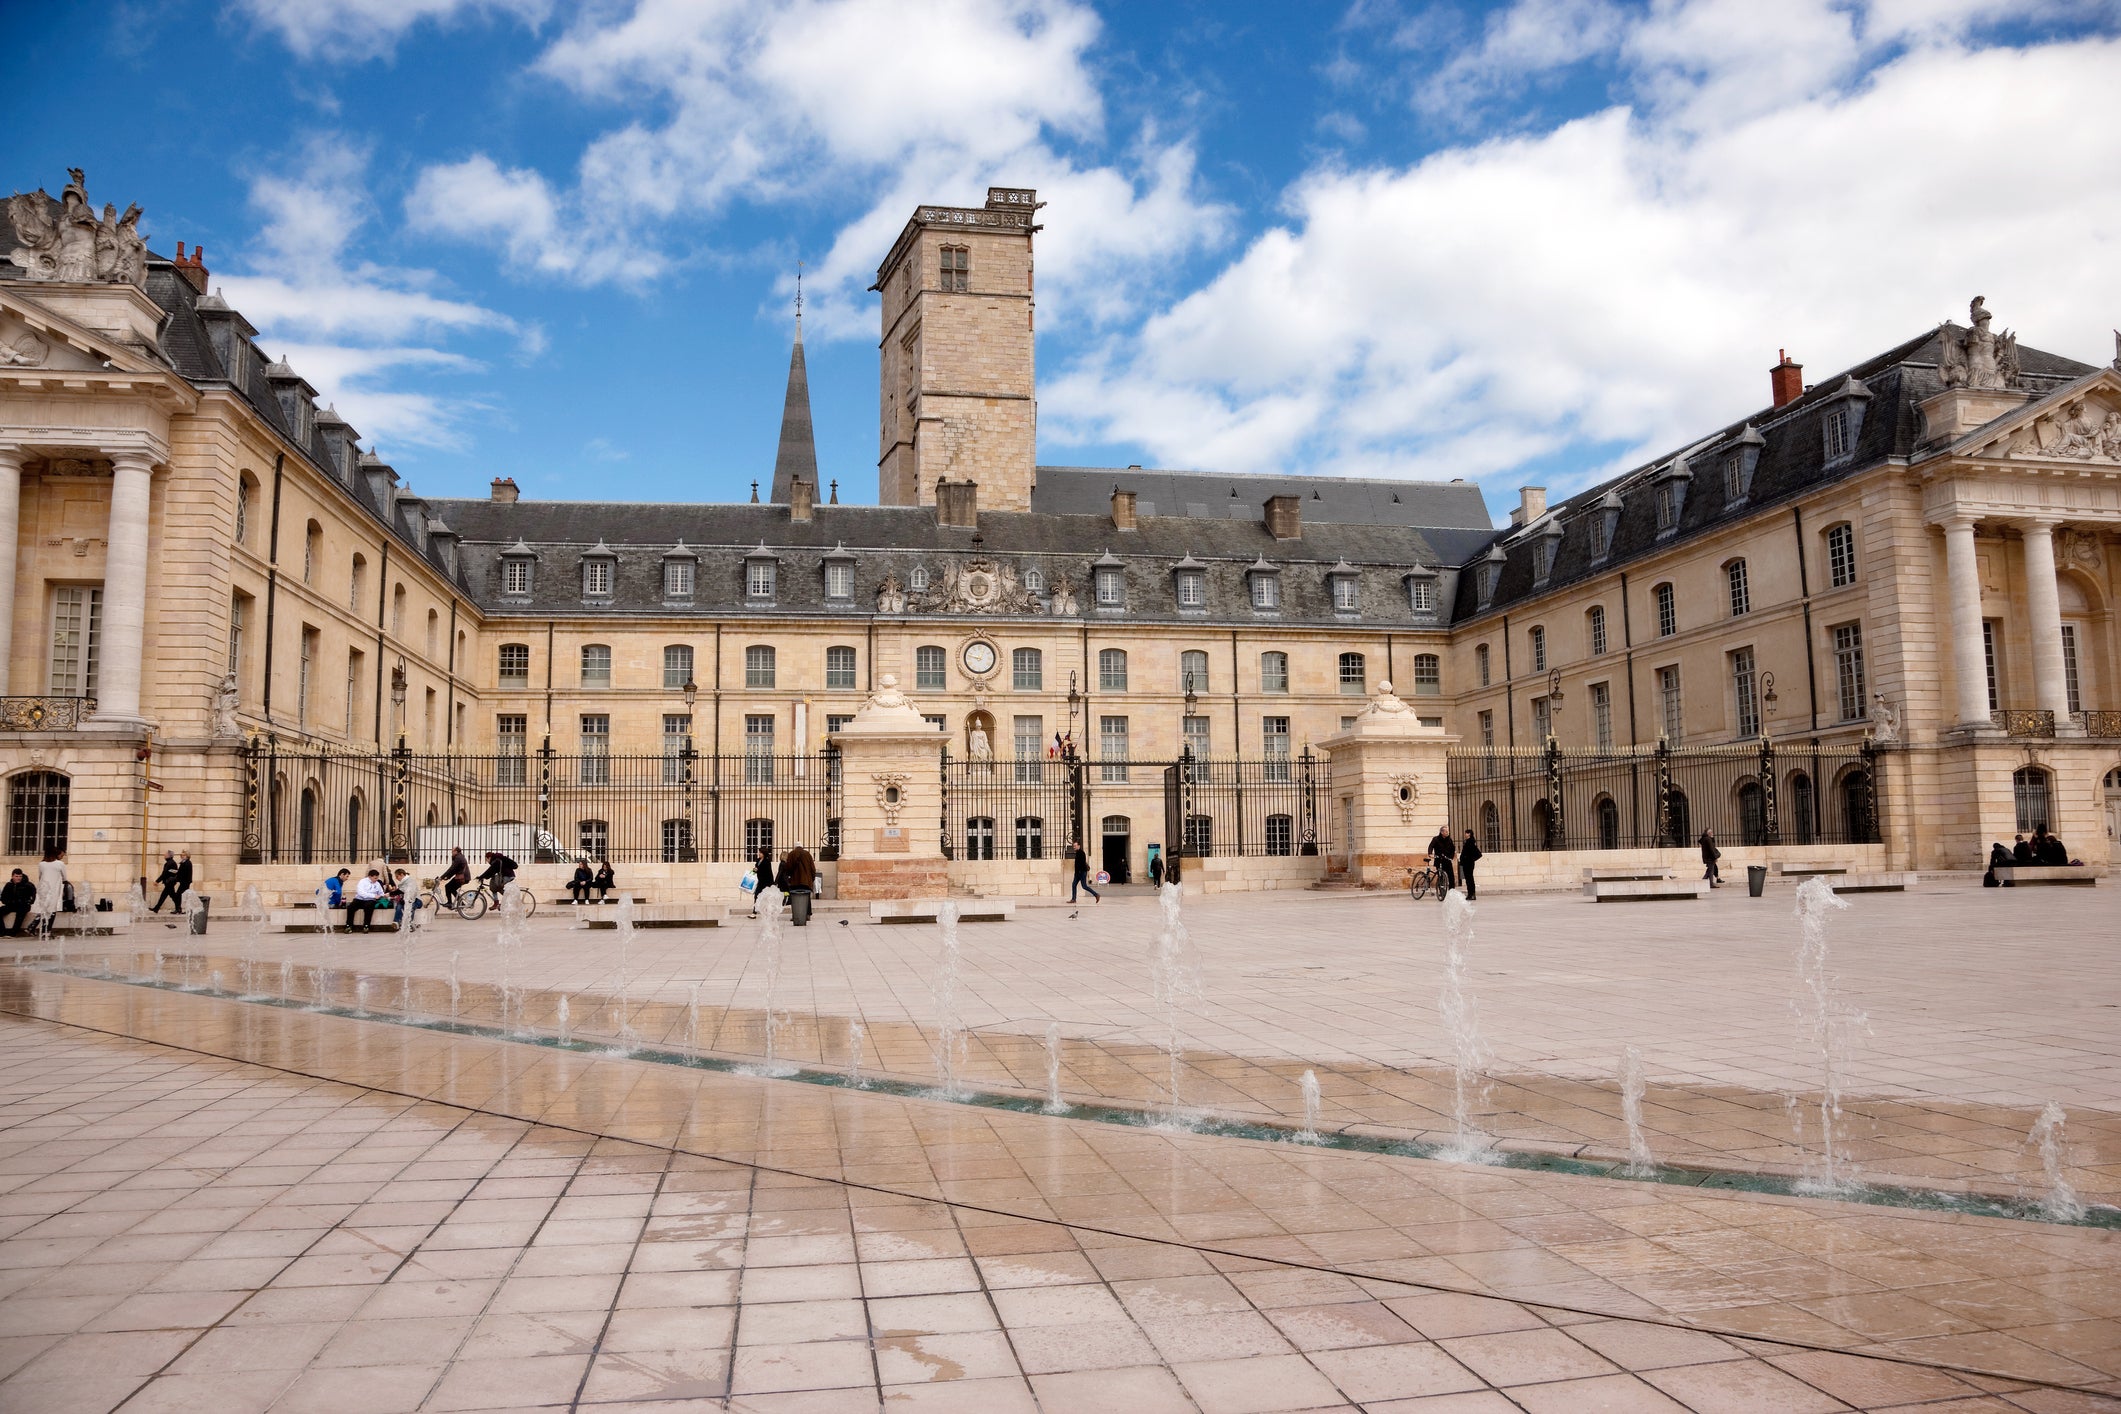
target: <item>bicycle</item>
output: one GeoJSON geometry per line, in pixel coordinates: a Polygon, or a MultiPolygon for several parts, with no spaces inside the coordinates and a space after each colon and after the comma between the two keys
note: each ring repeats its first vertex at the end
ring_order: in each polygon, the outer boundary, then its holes
{"type": "Polygon", "coordinates": [[[1417,901],[1424,899],[1433,891],[1438,891],[1436,872],[1432,865],[1417,871],[1409,870],[1408,879],[1411,897],[1417,901]]]}
{"type": "MultiPolygon", "coordinates": [[[[420,903],[423,908],[453,911],[465,921],[478,921],[489,909],[499,907],[499,897],[484,883],[473,883],[460,890],[455,904],[451,905],[431,886],[421,894],[420,903]]],[[[530,891],[519,886],[514,890],[522,902],[523,916],[526,920],[534,916],[538,901],[530,891]]]]}

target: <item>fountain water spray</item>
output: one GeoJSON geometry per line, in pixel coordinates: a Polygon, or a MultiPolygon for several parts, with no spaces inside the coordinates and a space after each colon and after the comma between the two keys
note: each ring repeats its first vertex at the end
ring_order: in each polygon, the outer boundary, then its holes
{"type": "Polygon", "coordinates": [[[1439,1001],[1440,1014],[1452,1042],[1454,1142],[1442,1156],[1459,1162],[1480,1162],[1492,1159],[1492,1140],[1472,1118],[1476,1109],[1485,1104],[1488,1087],[1486,1071],[1492,1057],[1481,1034],[1476,1003],[1467,986],[1467,962],[1474,931],[1475,905],[1466,899],[1462,891],[1455,889],[1446,894],[1443,910],[1446,933],[1444,978],[1439,1001]]]}
{"type": "Polygon", "coordinates": [[[850,1022],[848,1028],[848,1049],[849,1057],[847,1075],[848,1083],[851,1088],[867,1088],[867,1083],[862,1076],[862,1051],[866,1033],[863,1023],[856,1020],[850,1022]]]}
{"type": "Polygon", "coordinates": [[[1181,1022],[1188,1003],[1204,999],[1200,956],[1181,917],[1182,893],[1180,884],[1167,882],[1160,887],[1159,900],[1162,920],[1151,961],[1152,997],[1162,1013],[1168,1078],[1168,1123],[1184,1124],[1181,1084],[1183,1061],[1181,1022]]]}
{"type": "Polygon", "coordinates": [[[759,944],[763,954],[765,990],[764,1029],[765,1074],[793,1074],[793,1067],[782,1067],[778,1057],[778,1041],[784,1020],[778,1009],[780,980],[782,968],[782,937],[785,896],[780,888],[770,886],[758,890],[756,897],[760,918],[759,944]]]}
{"type": "Polygon", "coordinates": [[[159,985],[163,979],[165,962],[165,955],[161,948],[157,947],[153,952],[153,965],[150,980],[154,983],[159,985]]]}
{"type": "Polygon", "coordinates": [[[570,1001],[567,995],[562,995],[558,1000],[556,1010],[556,1020],[557,1038],[560,1045],[566,1047],[571,1041],[570,1001]]]}
{"type": "Polygon", "coordinates": [[[399,926],[399,938],[401,971],[398,1009],[401,1014],[409,1018],[414,1014],[412,975],[412,927],[409,912],[399,926]]]}
{"type": "Polygon", "coordinates": [[[245,994],[256,995],[256,968],[266,922],[265,912],[261,894],[256,884],[245,887],[240,906],[247,920],[243,956],[241,967],[245,994]]]}
{"type": "Polygon", "coordinates": [[[280,1001],[285,1002],[291,998],[295,965],[292,958],[283,958],[280,966],[279,989],[280,1001]]]}
{"type": "Polygon", "coordinates": [[[633,895],[621,893],[613,913],[618,946],[618,971],[615,1008],[613,1018],[619,1049],[629,1052],[636,1047],[639,1037],[632,1024],[627,971],[629,950],[635,927],[635,909],[633,895]]]}
{"type": "Polygon", "coordinates": [[[511,1006],[520,1007],[512,982],[514,956],[523,942],[526,918],[520,891],[512,882],[502,893],[496,942],[501,964],[500,993],[500,1025],[505,1030],[508,1026],[511,1006]]]}
{"type": "Polygon", "coordinates": [[[209,975],[209,991],[218,994],[223,990],[223,973],[219,970],[212,970],[209,975]]]}
{"type": "Polygon", "coordinates": [[[687,1052],[696,1053],[699,1045],[700,997],[702,983],[695,981],[688,988],[686,1044],[687,1052]]]}
{"type": "MultiPolygon", "coordinates": [[[[1842,1089],[1851,1041],[1857,1033],[1867,1030],[1867,1015],[1835,995],[1826,923],[1831,913],[1850,906],[1835,894],[1825,878],[1816,876],[1797,888],[1795,913],[1801,927],[1795,963],[1800,993],[1795,1004],[1801,1041],[1816,1051],[1822,1077],[1818,1110],[1821,1152],[1817,1163],[1806,1157],[1800,1191],[1825,1193],[1844,1192],[1857,1185],[1855,1164],[1841,1152],[1840,1126],[1842,1089]]],[[[1793,1110],[1802,1149],[1802,1108],[1793,1110]]]]}
{"type": "Polygon", "coordinates": [[[449,959],[448,981],[449,999],[449,1019],[453,1024],[458,1020],[461,1001],[461,990],[458,972],[460,952],[452,949],[449,959]]]}
{"type": "Polygon", "coordinates": [[[1318,1144],[1324,1142],[1318,1128],[1321,1099],[1320,1085],[1313,1070],[1306,1068],[1301,1078],[1300,1085],[1304,1117],[1302,1128],[1295,1137],[1297,1143],[1318,1144]]]}
{"type": "Polygon", "coordinates": [[[1062,1099],[1060,1085],[1062,1050],[1060,1030],[1056,1021],[1046,1027],[1045,1044],[1046,1096],[1042,1112],[1056,1114],[1064,1112],[1068,1107],[1062,1099]]]}
{"type": "Polygon", "coordinates": [[[1622,1053],[1618,1073],[1623,1118],[1626,1129],[1629,1157],[1625,1172],[1632,1176],[1646,1176],[1655,1170],[1654,1156],[1645,1136],[1642,1121],[1642,1102],[1646,1093],[1646,1079],[1640,1049],[1628,1044],[1622,1053]]]}
{"type": "Polygon", "coordinates": [[[354,1015],[359,1016],[367,1016],[367,996],[372,979],[365,975],[357,975],[354,990],[354,1015]]]}
{"type": "Polygon", "coordinates": [[[2064,1222],[2081,1222],[2089,1211],[2066,1177],[2067,1152],[2065,1131],[2066,1117],[2062,1105],[2050,1099],[2029,1132],[2028,1143],[2036,1147],[2042,1163],[2045,1192],[2040,1204],[2041,1211],[2052,1220],[2064,1222]]]}
{"type": "Polygon", "coordinates": [[[961,960],[958,927],[960,911],[956,902],[946,900],[937,907],[937,922],[941,943],[936,979],[933,987],[937,1018],[935,1055],[938,1089],[944,1097],[955,1098],[961,1094],[958,1077],[967,1046],[958,1000],[961,960]]]}

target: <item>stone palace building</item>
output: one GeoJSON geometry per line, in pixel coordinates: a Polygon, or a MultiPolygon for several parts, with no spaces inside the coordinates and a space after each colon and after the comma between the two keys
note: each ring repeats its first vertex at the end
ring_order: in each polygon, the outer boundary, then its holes
{"type": "Polygon", "coordinates": [[[2106,864],[2121,813],[2121,372],[2020,346],[1983,307],[1813,383],[1784,356],[1761,409],[1556,505],[1533,487],[1498,528],[1473,484],[1037,465],[1033,252],[1041,207],[1031,190],[992,188],[980,207],[920,206],[880,264],[878,505],[843,504],[816,462],[799,328],[769,492],[740,504],[534,501],[498,475],[486,500],[418,497],[211,286],[201,251],[149,251],[132,212],[95,211],[78,171],[60,196],[16,195],[0,233],[0,664],[0,766],[10,862],[63,844],[75,875],[110,893],[177,847],[190,850],[205,890],[315,879],[321,867],[495,844],[552,863],[586,852],[674,894],[722,891],[758,846],[821,848],[848,893],[934,888],[1050,892],[1072,836],[1115,877],[1140,876],[1153,845],[1206,887],[1294,886],[1337,875],[1393,882],[1444,818],[1483,834],[1497,882],[1568,882],[1589,855],[1669,859],[1711,825],[1738,858],[1857,858],[1896,868],[1977,868],[1988,843],[2046,823],[2087,863],[2106,864]],[[1379,708],[1422,743],[1421,764],[1380,776],[1355,760],[1379,708]],[[882,763],[853,720],[867,701],[903,726],[882,763]]]}

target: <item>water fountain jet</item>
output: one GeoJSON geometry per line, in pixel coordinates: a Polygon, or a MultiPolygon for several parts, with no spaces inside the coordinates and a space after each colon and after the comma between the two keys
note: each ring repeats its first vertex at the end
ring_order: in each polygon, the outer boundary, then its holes
{"type": "Polygon", "coordinates": [[[1628,1044],[1622,1053],[1618,1073],[1623,1119],[1626,1129],[1629,1156],[1625,1171],[1632,1176],[1646,1176],[1655,1170],[1654,1156],[1646,1138],[1642,1122],[1642,1102],[1646,1093],[1646,1079],[1640,1049],[1628,1044]]]}
{"type": "Polygon", "coordinates": [[[1473,1118],[1476,1109],[1485,1104],[1488,1087],[1486,1071],[1492,1057],[1479,1028],[1477,1004],[1467,985],[1467,968],[1476,906],[1455,888],[1446,895],[1443,910],[1446,934],[1444,979],[1439,1000],[1440,1014],[1452,1042],[1454,1140],[1443,1156],[1459,1162],[1493,1162],[1493,1142],[1473,1118]]]}
{"type": "MultiPolygon", "coordinates": [[[[1867,1015],[1835,995],[1826,922],[1832,913],[1849,908],[1824,877],[1815,876],[1797,888],[1795,914],[1800,924],[1796,963],[1799,997],[1795,1005],[1801,1039],[1815,1051],[1820,1069],[1818,1112],[1820,1154],[1816,1161],[1806,1155],[1800,1191],[1815,1193],[1843,1193],[1859,1186],[1856,1167],[1842,1151],[1840,1129],[1844,1075],[1853,1038],[1867,1028],[1867,1015]]],[[[1802,1107],[1792,1111],[1799,1122],[1799,1143],[1802,1150],[1802,1107]]]]}

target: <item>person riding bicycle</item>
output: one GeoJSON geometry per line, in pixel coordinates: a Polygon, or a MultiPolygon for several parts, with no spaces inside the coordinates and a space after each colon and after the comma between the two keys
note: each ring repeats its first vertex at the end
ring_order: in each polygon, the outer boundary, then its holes
{"type": "Polygon", "coordinates": [[[478,883],[485,884],[491,881],[491,891],[497,900],[501,897],[512,883],[519,866],[516,861],[502,853],[490,851],[486,853],[487,867],[478,877],[478,883]]]}
{"type": "Polygon", "coordinates": [[[1437,834],[1429,843],[1428,855],[1435,872],[1435,887],[1439,900],[1454,884],[1455,863],[1457,852],[1456,847],[1447,825],[1440,826],[1437,834]]]}
{"type": "Polygon", "coordinates": [[[438,881],[444,892],[444,906],[454,909],[458,903],[457,895],[464,885],[470,881],[471,871],[460,847],[453,849],[448,866],[438,881]]]}

